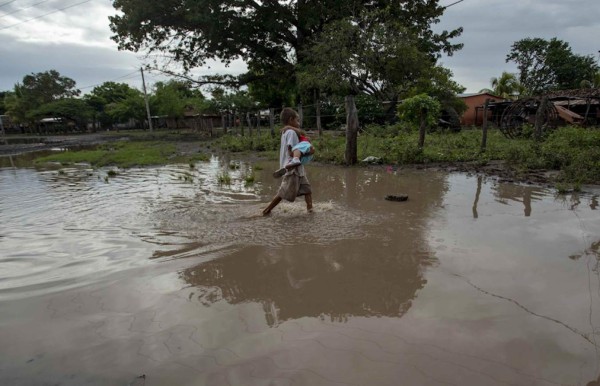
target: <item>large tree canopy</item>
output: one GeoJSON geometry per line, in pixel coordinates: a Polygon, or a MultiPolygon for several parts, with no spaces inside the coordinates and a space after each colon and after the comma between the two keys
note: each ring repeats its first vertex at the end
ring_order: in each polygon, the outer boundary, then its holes
{"type": "Polygon", "coordinates": [[[35,120],[51,117],[58,118],[65,118],[74,121],[79,125],[83,126],[88,118],[92,116],[92,109],[83,99],[69,98],[65,98],[53,101],[42,105],[36,109],[28,112],[28,117],[35,120]]]}
{"type": "Polygon", "coordinates": [[[522,86],[531,94],[536,94],[550,90],[579,88],[583,81],[593,82],[594,76],[599,68],[593,55],[582,56],[573,53],[568,43],[555,38],[548,40],[537,38],[527,38],[515,42],[506,58],[507,62],[512,61],[516,63],[519,70],[519,80],[522,86]]]}
{"type": "Polygon", "coordinates": [[[24,77],[23,82],[14,86],[14,93],[7,98],[5,102],[8,114],[17,122],[26,122],[32,119],[27,116],[28,112],[36,109],[45,104],[65,98],[70,98],[80,94],[80,90],[76,89],[76,83],[73,79],[62,76],[55,70],[52,70],[44,72],[38,73],[33,73],[24,77]]]}
{"type": "Polygon", "coordinates": [[[131,95],[136,93],[136,90],[132,89],[127,83],[118,83],[109,81],[93,88],[93,90],[88,94],[84,96],[84,100],[93,110],[94,121],[98,123],[103,127],[110,127],[115,123],[115,121],[108,112],[111,106],[119,103],[131,97],[131,95]]]}
{"type": "MultiPolygon", "coordinates": [[[[238,79],[247,84],[257,83],[255,89],[265,93],[271,92],[263,80],[277,74],[278,79],[286,79],[295,86],[298,67],[306,63],[307,48],[319,41],[320,36],[331,23],[351,19],[358,20],[364,15],[385,15],[386,20],[395,20],[411,38],[411,56],[414,49],[431,58],[436,58],[443,52],[451,54],[461,46],[451,44],[450,40],[461,33],[461,29],[448,32],[434,33],[430,26],[443,14],[444,8],[438,4],[439,0],[383,0],[367,1],[349,0],[292,1],[214,0],[164,0],[160,2],[149,2],[141,0],[115,0],[113,4],[120,14],[110,17],[113,38],[122,49],[165,55],[188,70],[203,64],[209,59],[217,59],[229,63],[233,60],[241,58],[248,64],[250,71],[238,79]]],[[[286,95],[277,95],[278,100],[285,100],[286,95]]]]}

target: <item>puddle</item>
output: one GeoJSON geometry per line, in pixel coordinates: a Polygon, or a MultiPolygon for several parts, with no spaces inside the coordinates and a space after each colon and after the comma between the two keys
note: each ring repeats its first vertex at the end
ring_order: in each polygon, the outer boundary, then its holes
{"type": "Polygon", "coordinates": [[[198,164],[119,170],[117,176],[108,176],[108,170],[78,165],[58,170],[0,167],[0,384],[140,384],[262,385],[425,385],[440,384],[463,385],[585,385],[599,378],[600,310],[600,222],[597,193],[558,195],[551,189],[499,183],[480,177],[429,171],[394,171],[314,165],[307,170],[314,192],[315,214],[306,213],[303,201],[279,205],[268,218],[259,214],[277,190],[279,181],[270,176],[276,165],[265,161],[259,166],[235,159],[238,169],[229,169],[230,160],[214,158],[198,164]],[[407,202],[385,201],[388,194],[408,194],[407,202]],[[245,177],[254,174],[257,182],[247,185],[245,177]],[[218,183],[228,173],[232,184],[218,183]]]}

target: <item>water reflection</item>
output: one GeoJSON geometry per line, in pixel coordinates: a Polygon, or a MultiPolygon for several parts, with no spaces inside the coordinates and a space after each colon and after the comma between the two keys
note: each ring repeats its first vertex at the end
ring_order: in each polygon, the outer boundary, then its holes
{"type": "Polygon", "coordinates": [[[522,203],[524,216],[527,217],[531,216],[532,212],[532,203],[543,199],[545,195],[546,189],[537,187],[511,184],[499,183],[494,186],[495,195],[499,203],[506,204],[510,201],[522,203]]]}
{"type": "MultiPolygon", "coordinates": [[[[272,218],[249,221],[243,229],[235,228],[238,240],[255,245],[184,270],[181,276],[190,285],[197,287],[196,299],[206,306],[222,301],[234,304],[253,302],[261,304],[267,326],[275,326],[284,321],[306,317],[320,317],[338,321],[345,321],[354,316],[377,316],[400,317],[409,309],[418,292],[427,283],[423,276],[425,267],[435,263],[434,253],[427,248],[427,224],[440,206],[447,185],[444,175],[433,173],[416,178],[386,177],[381,171],[340,168],[311,170],[311,182],[319,202],[335,200],[336,204],[330,208],[317,204],[317,214],[307,217],[298,217],[297,212],[279,208],[272,218]],[[413,198],[406,203],[392,203],[383,199],[386,194],[397,194],[402,192],[413,198]],[[270,238],[270,243],[257,234],[251,239],[247,239],[248,227],[270,238]]],[[[187,219],[189,229],[201,227],[204,240],[209,231],[187,219]]],[[[233,225],[229,223],[220,223],[220,232],[227,233],[233,225]]],[[[277,188],[267,181],[265,190],[277,188]]]]}
{"type": "Polygon", "coordinates": [[[408,384],[503,385],[598,384],[598,339],[600,224],[595,208],[597,196],[582,194],[555,197],[551,190],[503,185],[463,175],[322,166],[309,169],[317,211],[307,216],[302,202],[280,206],[269,219],[258,215],[279,185],[265,163],[262,172],[244,161],[229,169],[230,160],[214,159],[205,163],[124,170],[106,181],[107,169],[93,170],[83,166],[49,170],[21,169],[0,170],[0,326],[0,384],[125,384],[143,373],[155,384],[346,384],[379,385],[408,384]],[[387,194],[407,194],[410,200],[401,203],[384,201],[387,194]],[[218,184],[218,174],[228,171],[232,184],[218,184]],[[256,184],[246,186],[243,175],[256,172],[256,184]]]}
{"type": "Polygon", "coordinates": [[[312,245],[274,249],[256,246],[185,270],[182,274],[183,280],[199,288],[197,299],[205,305],[224,300],[232,304],[255,302],[262,304],[268,326],[275,326],[284,321],[306,317],[327,317],[335,321],[345,321],[352,316],[383,316],[398,317],[404,314],[418,291],[427,283],[422,274],[423,265],[431,261],[427,253],[422,256],[411,255],[410,251],[394,251],[357,240],[332,245],[327,247],[312,245]]]}

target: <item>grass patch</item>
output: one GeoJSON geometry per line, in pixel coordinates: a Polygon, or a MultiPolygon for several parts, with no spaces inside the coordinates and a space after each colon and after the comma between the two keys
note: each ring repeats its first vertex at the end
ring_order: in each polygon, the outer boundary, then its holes
{"type": "Polygon", "coordinates": [[[176,153],[176,148],[174,144],[161,142],[132,142],[120,141],[118,142],[102,145],[95,149],[72,151],[66,151],[45,156],[35,159],[35,163],[38,164],[49,162],[58,162],[62,164],[68,164],[85,162],[95,166],[103,166],[112,165],[124,168],[135,166],[158,165],[172,162],[172,156],[176,153]]]}
{"type": "Polygon", "coordinates": [[[231,183],[231,178],[230,174],[226,171],[222,173],[219,173],[217,176],[217,180],[219,183],[220,184],[230,185],[231,183]]]}
{"type": "Polygon", "coordinates": [[[183,181],[193,183],[193,177],[190,173],[186,172],[185,172],[180,175],[179,175],[178,179],[183,180],[183,181]]]}
{"type": "Polygon", "coordinates": [[[243,177],[245,185],[246,186],[250,186],[254,184],[256,179],[254,172],[250,172],[252,173],[246,175],[243,177]]]}
{"type": "MultiPolygon", "coordinates": [[[[482,134],[480,129],[464,129],[457,133],[442,131],[426,134],[424,149],[418,149],[418,132],[408,130],[399,124],[385,127],[371,127],[358,135],[358,159],[361,160],[369,156],[381,158],[384,163],[395,164],[415,164],[465,162],[474,162],[479,165],[485,165],[492,160],[502,160],[516,170],[522,172],[546,169],[560,170],[559,180],[578,186],[583,183],[600,183],[600,131],[596,129],[589,129],[577,127],[562,127],[551,133],[541,143],[526,137],[515,139],[508,139],[497,129],[489,129],[486,150],[481,152],[481,140],[482,134]]],[[[278,159],[279,140],[273,139],[269,136],[257,137],[224,136],[215,142],[216,146],[228,151],[261,151],[261,155],[274,160],[278,159]]],[[[316,148],[315,161],[343,164],[346,140],[344,136],[325,132],[322,137],[316,137],[310,140],[316,148]]]]}

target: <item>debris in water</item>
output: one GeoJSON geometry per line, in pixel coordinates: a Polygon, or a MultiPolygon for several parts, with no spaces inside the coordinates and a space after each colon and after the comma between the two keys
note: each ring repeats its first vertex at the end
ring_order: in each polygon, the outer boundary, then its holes
{"type": "Polygon", "coordinates": [[[408,195],[404,194],[399,194],[401,195],[387,195],[385,198],[386,200],[391,201],[407,201],[408,199],[408,195]]]}
{"type": "Polygon", "coordinates": [[[144,374],[142,375],[137,377],[127,386],[143,386],[145,385],[146,375],[144,374]]]}

